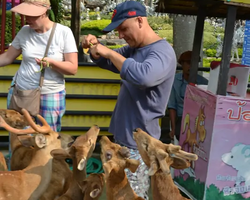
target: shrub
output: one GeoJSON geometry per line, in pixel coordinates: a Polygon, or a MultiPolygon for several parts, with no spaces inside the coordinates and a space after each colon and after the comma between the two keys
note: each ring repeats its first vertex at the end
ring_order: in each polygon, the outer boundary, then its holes
{"type": "Polygon", "coordinates": [[[218,52],[214,49],[207,49],[205,53],[207,56],[208,57],[216,57],[216,53],[218,52]]]}
{"type": "Polygon", "coordinates": [[[172,29],[171,21],[169,17],[162,17],[150,16],[152,17],[148,17],[148,21],[150,26],[151,26],[153,30],[165,29],[169,30],[167,29],[172,29]]]}
{"type": "MultiPolygon", "coordinates": [[[[6,24],[5,29],[5,45],[10,44],[12,41],[12,12],[10,11],[6,11],[6,21],[5,26],[6,24]]],[[[16,34],[21,28],[21,22],[20,17],[19,15],[15,15],[16,23],[16,34]]],[[[2,18],[2,13],[0,10],[0,18],[2,18]]],[[[1,23],[0,25],[0,30],[2,30],[1,23]]]]}
{"type": "Polygon", "coordinates": [[[160,30],[158,31],[157,31],[159,36],[163,38],[167,38],[165,39],[171,44],[173,44],[173,30],[160,30]]]}
{"type": "Polygon", "coordinates": [[[203,43],[203,48],[207,49],[212,48],[210,49],[214,49],[216,48],[218,43],[216,38],[210,33],[208,32],[204,32],[203,43]]]}
{"type": "Polygon", "coordinates": [[[51,4],[51,12],[52,10],[51,14],[55,16],[52,17],[51,15],[50,18],[51,20],[56,22],[60,23],[63,18],[64,10],[62,3],[62,0],[50,0],[51,4]]]}
{"type": "MultiPolygon", "coordinates": [[[[101,20],[111,20],[112,13],[110,14],[101,15],[101,20]]],[[[95,14],[89,16],[89,19],[92,20],[97,20],[97,13],[93,13],[95,14]]],[[[85,17],[86,19],[86,16],[85,17]]]]}
{"type": "Polygon", "coordinates": [[[203,67],[210,67],[210,63],[213,61],[221,61],[221,60],[219,57],[218,59],[214,58],[208,58],[210,59],[206,58],[203,58],[203,67]]]}
{"type": "Polygon", "coordinates": [[[238,53],[240,58],[242,58],[243,50],[242,48],[238,48],[238,53]]]}
{"type": "Polygon", "coordinates": [[[204,29],[205,32],[210,32],[210,34],[215,32],[218,33],[224,33],[224,29],[222,27],[218,27],[216,28],[209,23],[207,22],[205,22],[204,29]]]}
{"type": "Polygon", "coordinates": [[[103,34],[102,30],[109,24],[110,24],[111,20],[92,20],[94,21],[90,21],[85,23],[81,26],[81,34],[84,35],[91,33],[92,34],[96,36],[102,35],[103,34]]]}
{"type": "Polygon", "coordinates": [[[109,47],[107,48],[113,49],[117,49],[123,47],[125,45],[111,45],[106,47],[109,47]]]}

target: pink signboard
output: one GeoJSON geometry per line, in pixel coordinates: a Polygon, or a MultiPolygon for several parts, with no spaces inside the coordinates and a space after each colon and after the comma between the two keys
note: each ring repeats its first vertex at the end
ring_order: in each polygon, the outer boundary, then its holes
{"type": "Polygon", "coordinates": [[[186,190],[190,194],[199,200],[241,200],[250,199],[250,100],[246,99],[241,99],[234,97],[228,97],[216,95],[193,86],[187,86],[185,97],[181,133],[180,140],[180,144],[184,150],[197,154],[199,158],[196,162],[192,163],[190,168],[183,170],[175,170],[175,175],[174,180],[186,190]]]}
{"type": "Polygon", "coordinates": [[[228,199],[227,197],[233,196],[235,200],[250,199],[250,99],[240,99],[231,97],[218,96],[217,99],[216,111],[213,134],[210,156],[210,160],[208,168],[208,173],[206,182],[207,190],[206,199],[209,199],[211,195],[215,195],[216,191],[210,191],[212,188],[218,190],[218,199],[228,199]]]}
{"type": "Polygon", "coordinates": [[[175,180],[178,184],[182,186],[191,194],[197,199],[201,200],[205,191],[205,186],[206,178],[208,167],[210,147],[213,129],[215,111],[216,101],[216,97],[214,94],[206,92],[200,89],[193,86],[188,85],[186,91],[184,102],[184,106],[181,131],[179,144],[183,150],[197,154],[199,158],[195,163],[191,163],[191,167],[184,170],[175,170],[175,180]]]}

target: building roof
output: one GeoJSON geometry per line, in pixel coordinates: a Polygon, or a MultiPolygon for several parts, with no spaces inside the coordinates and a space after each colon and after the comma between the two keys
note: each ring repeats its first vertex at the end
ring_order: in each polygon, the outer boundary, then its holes
{"type": "Polygon", "coordinates": [[[206,10],[207,12],[206,16],[211,17],[213,17],[226,18],[227,14],[227,9],[228,5],[234,5],[238,7],[237,12],[237,19],[250,19],[250,0],[159,0],[156,8],[156,12],[167,13],[177,14],[190,15],[197,15],[199,6],[203,6],[206,10]]]}

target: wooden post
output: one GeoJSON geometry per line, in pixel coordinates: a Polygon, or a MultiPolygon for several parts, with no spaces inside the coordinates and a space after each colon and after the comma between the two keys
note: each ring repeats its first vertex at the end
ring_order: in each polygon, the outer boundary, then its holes
{"type": "Polygon", "coordinates": [[[71,29],[75,38],[77,47],[77,49],[80,43],[80,14],[80,0],[71,0],[71,7],[72,5],[71,14],[71,29]]]}
{"type": "Polygon", "coordinates": [[[237,11],[237,7],[235,6],[228,6],[227,17],[226,21],[226,25],[224,35],[223,48],[222,52],[222,56],[218,81],[217,94],[222,95],[226,95],[227,84],[228,78],[228,74],[230,66],[231,51],[235,24],[237,11]]]}
{"type": "Polygon", "coordinates": [[[204,27],[204,23],[206,15],[206,9],[204,6],[200,6],[202,7],[199,7],[195,29],[194,40],[192,53],[191,64],[189,79],[189,83],[196,83],[197,74],[198,70],[198,66],[200,59],[200,55],[202,43],[204,27]]]}
{"type": "Polygon", "coordinates": [[[5,32],[6,28],[5,30],[6,26],[6,0],[2,0],[1,3],[2,1],[2,9],[1,24],[1,40],[0,45],[1,49],[0,50],[0,54],[3,53],[4,53],[5,47],[5,32]]]}

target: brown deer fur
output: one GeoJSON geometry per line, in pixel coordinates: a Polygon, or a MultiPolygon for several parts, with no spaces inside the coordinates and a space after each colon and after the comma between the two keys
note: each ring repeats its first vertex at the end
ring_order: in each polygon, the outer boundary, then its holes
{"type": "MultiPolygon", "coordinates": [[[[47,123],[40,115],[37,116],[44,126],[41,127],[36,125],[32,120],[30,116],[27,111],[23,109],[24,116],[30,124],[31,128],[25,129],[16,129],[10,126],[0,116],[0,126],[4,128],[8,131],[18,135],[18,137],[23,145],[28,146],[32,146],[34,150],[32,159],[29,165],[23,170],[15,171],[0,172],[0,197],[6,200],[38,200],[45,191],[46,190],[51,179],[52,169],[52,157],[49,153],[54,149],[61,148],[60,134],[51,130],[50,126],[47,123]],[[35,136],[31,136],[28,134],[35,134],[35,136]]],[[[69,137],[67,143],[69,144],[73,141],[69,137]]]]}
{"type": "Polygon", "coordinates": [[[180,193],[179,189],[174,183],[171,176],[169,168],[170,166],[177,169],[182,169],[186,168],[190,166],[190,164],[187,160],[191,161],[192,160],[196,160],[198,159],[197,155],[189,153],[182,151],[180,146],[169,144],[165,144],[158,140],[150,136],[150,135],[138,128],[133,134],[133,136],[137,144],[138,149],[142,158],[145,163],[149,168],[149,175],[151,175],[151,184],[153,199],[156,200],[187,200],[187,198],[183,197],[180,193]]]}
{"type": "MultiPolygon", "coordinates": [[[[12,127],[19,129],[23,129],[24,127],[29,125],[27,121],[24,117],[23,115],[16,111],[12,110],[4,109],[0,109],[0,116],[4,119],[6,123],[12,127]]],[[[17,135],[15,134],[10,133],[10,145],[12,153],[13,156],[13,152],[18,146],[22,146],[18,139],[17,140],[17,135]]]]}
{"type": "Polygon", "coordinates": [[[133,189],[131,187],[124,170],[127,168],[134,173],[140,164],[138,160],[128,159],[129,155],[129,150],[125,147],[121,147],[120,145],[113,143],[105,136],[103,136],[100,141],[101,147],[101,158],[103,165],[104,172],[105,172],[107,200],[143,200],[143,198],[137,196],[133,189]]]}
{"type": "Polygon", "coordinates": [[[84,194],[84,195],[83,199],[78,199],[81,200],[98,200],[100,197],[102,193],[104,185],[104,175],[103,173],[99,174],[95,173],[93,173],[89,175],[85,180],[80,182],[79,185],[79,186],[84,194]]]}
{"type": "Polygon", "coordinates": [[[6,161],[4,156],[0,151],[0,171],[7,171],[8,167],[7,169],[6,161]]]}
{"type": "MultiPolygon", "coordinates": [[[[67,163],[63,160],[57,160],[53,159],[52,164],[53,162],[51,181],[46,191],[39,200],[49,200],[54,199],[58,196],[60,196],[66,192],[69,186],[70,182],[72,178],[72,173],[67,163]]],[[[19,140],[16,134],[10,133],[10,141],[12,154],[11,163],[11,170],[13,171],[17,170],[21,170],[27,167],[30,163],[34,153],[34,149],[30,147],[23,146],[19,140]]],[[[0,109],[0,115],[6,122],[8,124],[12,127],[16,128],[21,129],[29,125],[29,124],[25,117],[18,112],[12,110],[4,109],[0,109]]],[[[61,148],[66,149],[68,144],[67,140],[73,140],[70,135],[60,134],[61,136],[60,141],[61,139],[61,148]]]]}
{"type": "Polygon", "coordinates": [[[74,142],[70,148],[69,153],[61,149],[57,149],[52,151],[51,154],[54,158],[55,159],[62,159],[71,158],[73,161],[73,178],[68,189],[66,193],[59,197],[58,200],[79,200],[83,199],[83,195],[82,191],[79,186],[79,183],[86,179],[86,166],[88,158],[90,158],[92,154],[95,147],[96,141],[100,130],[98,126],[94,125],[89,130],[86,134],[79,136],[74,142]]]}

